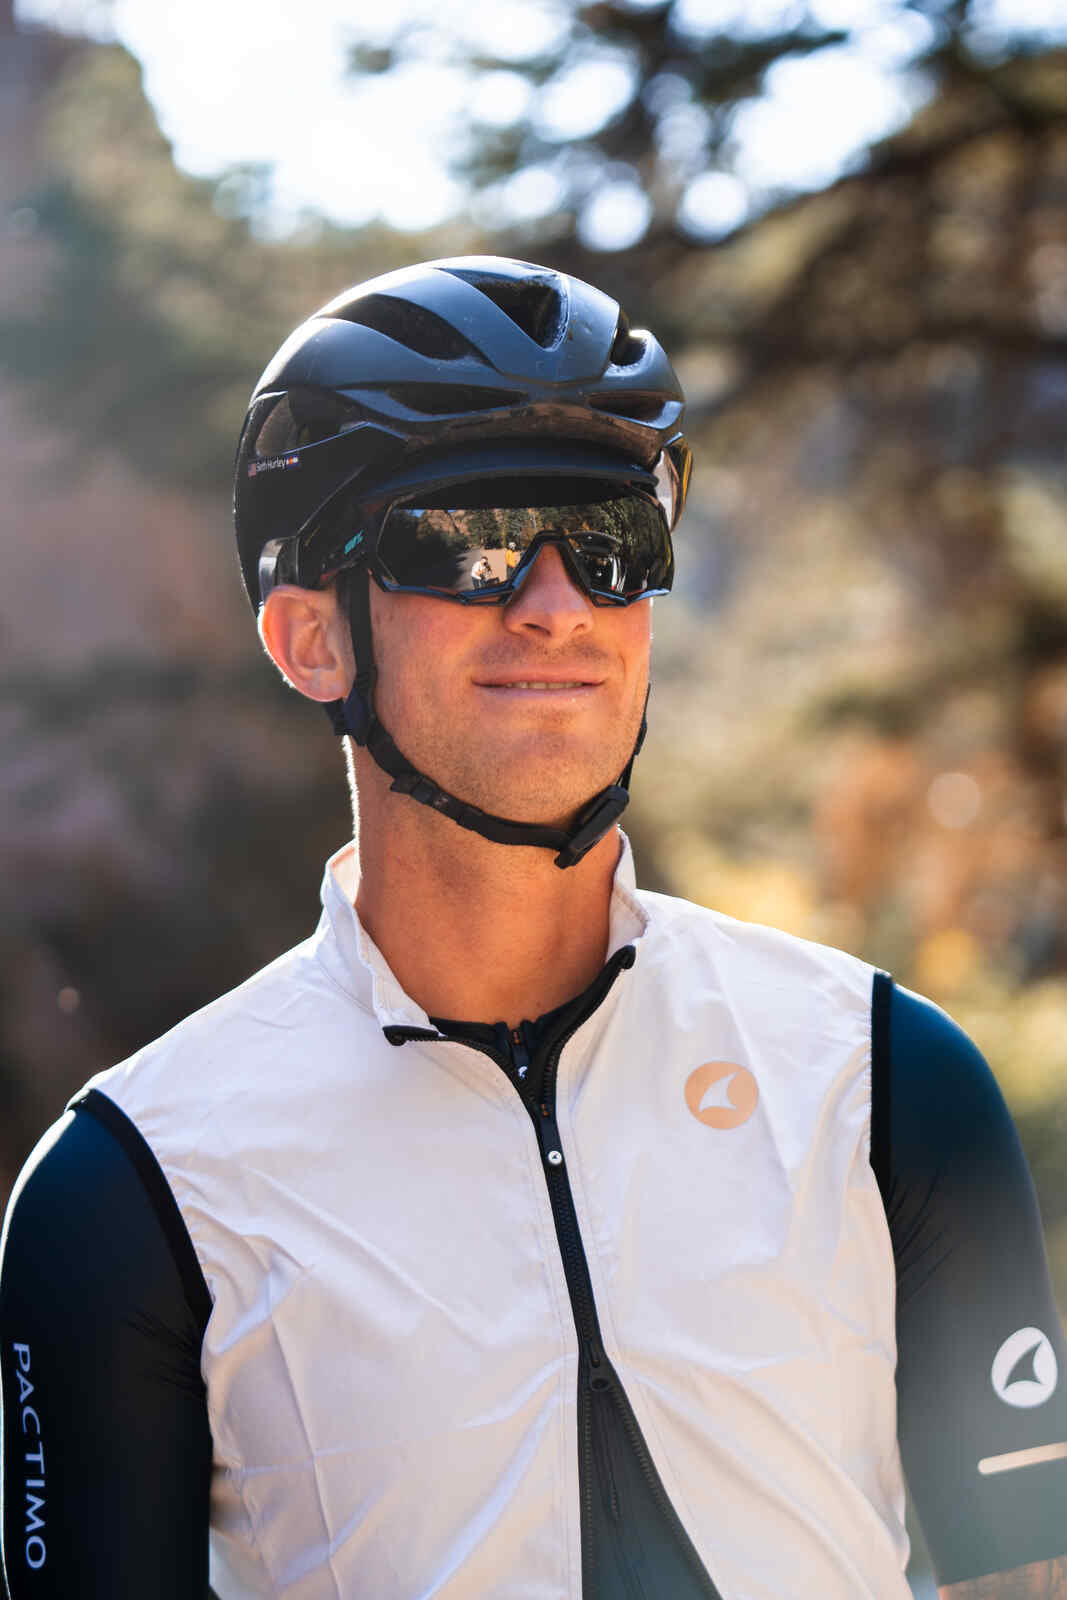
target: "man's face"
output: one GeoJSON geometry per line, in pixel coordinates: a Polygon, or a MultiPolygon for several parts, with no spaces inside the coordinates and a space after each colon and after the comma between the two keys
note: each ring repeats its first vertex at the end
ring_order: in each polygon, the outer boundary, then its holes
{"type": "Polygon", "coordinates": [[[375,701],[380,718],[407,759],[447,791],[491,813],[529,822],[565,823],[596,793],[617,779],[631,756],[640,725],[648,680],[651,606],[646,600],[624,607],[596,607],[572,582],[555,546],[543,546],[517,593],[503,606],[469,606],[425,596],[384,592],[371,581],[371,614],[378,679],[375,701]]]}

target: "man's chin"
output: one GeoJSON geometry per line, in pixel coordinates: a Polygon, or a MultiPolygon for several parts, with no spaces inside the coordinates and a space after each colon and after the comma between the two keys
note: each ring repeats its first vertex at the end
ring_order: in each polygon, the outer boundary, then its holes
{"type": "Polygon", "coordinates": [[[469,785],[463,793],[458,787],[453,792],[485,812],[508,820],[564,830],[569,830],[599,793],[618,779],[618,773],[591,787],[588,778],[583,784],[565,787],[557,784],[540,786],[478,788],[478,794],[469,785]]]}
{"type": "Polygon", "coordinates": [[[494,747],[491,763],[487,764],[485,748],[426,751],[425,766],[412,754],[409,758],[447,792],[486,813],[508,820],[568,830],[597,795],[618,781],[631,756],[633,745],[606,753],[605,743],[598,747],[595,761],[590,761],[590,744],[564,734],[548,735],[542,730],[537,737],[501,739],[494,747]]]}

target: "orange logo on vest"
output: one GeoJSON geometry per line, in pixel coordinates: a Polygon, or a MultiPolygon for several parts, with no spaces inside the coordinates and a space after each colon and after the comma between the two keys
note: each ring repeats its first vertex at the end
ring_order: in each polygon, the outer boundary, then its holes
{"type": "Polygon", "coordinates": [[[732,1062],[712,1062],[700,1066],[691,1073],[685,1085],[685,1100],[693,1115],[703,1124],[718,1129],[733,1129],[746,1122],[755,1110],[759,1096],[756,1080],[748,1069],[732,1062]]]}

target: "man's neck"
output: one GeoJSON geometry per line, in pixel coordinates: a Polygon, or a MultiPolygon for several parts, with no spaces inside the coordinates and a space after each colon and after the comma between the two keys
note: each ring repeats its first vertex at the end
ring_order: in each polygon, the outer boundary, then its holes
{"type": "Polygon", "coordinates": [[[362,806],[358,836],[361,870],[356,906],[359,917],[406,993],[429,1014],[470,1021],[518,1023],[555,1008],[585,989],[601,970],[607,951],[612,883],[622,842],[615,828],[574,868],[557,869],[551,850],[496,845],[409,800],[391,795],[384,803],[362,806]]]}

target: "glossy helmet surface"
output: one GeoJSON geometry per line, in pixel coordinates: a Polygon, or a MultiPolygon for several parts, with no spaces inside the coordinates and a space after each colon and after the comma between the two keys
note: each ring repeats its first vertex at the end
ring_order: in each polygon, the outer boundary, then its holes
{"type": "Polygon", "coordinates": [[[238,448],[233,502],[243,577],[254,609],[275,580],[314,586],[341,563],[340,553],[358,507],[403,484],[406,492],[490,477],[576,476],[634,484],[657,492],[673,529],[685,502],[690,456],[681,428],[685,399],[663,348],[648,331],[633,329],[614,299],[575,277],[530,263],[495,257],[460,257],[429,262],[377,277],[336,297],[293,332],[269,364],[253,392],[238,448]]]}

